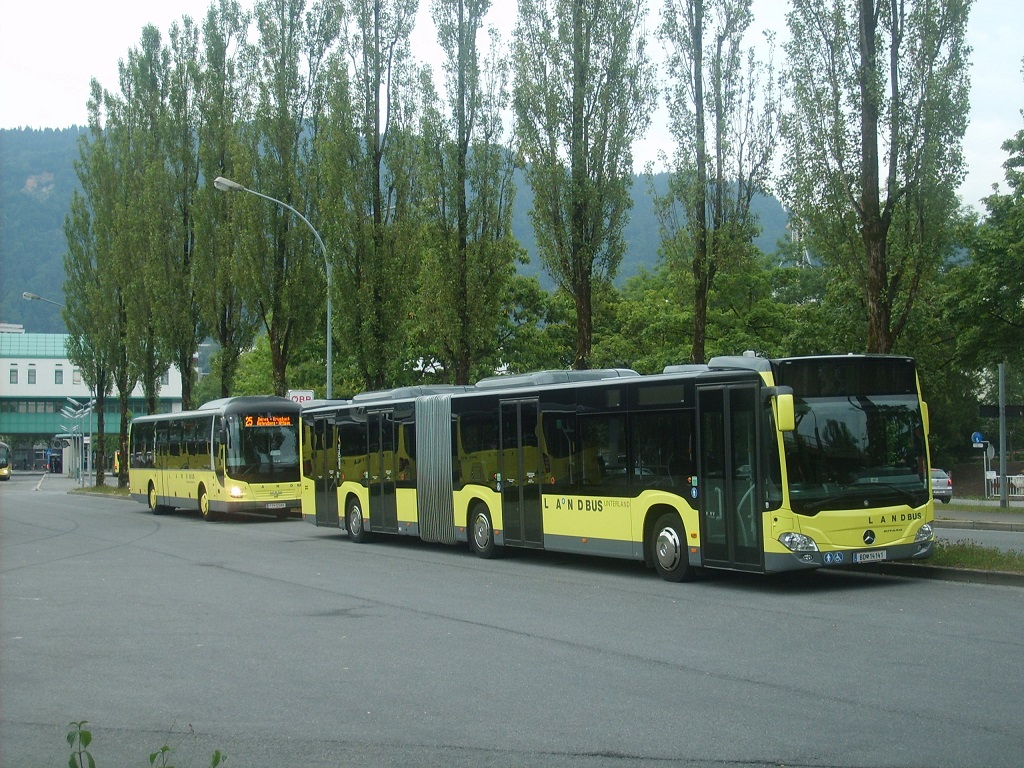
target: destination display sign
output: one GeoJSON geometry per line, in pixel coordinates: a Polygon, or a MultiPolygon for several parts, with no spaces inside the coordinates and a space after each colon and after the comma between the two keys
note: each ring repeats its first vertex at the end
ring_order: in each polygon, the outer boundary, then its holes
{"type": "Polygon", "coordinates": [[[294,423],[294,419],[293,415],[287,414],[276,415],[253,414],[244,416],[243,421],[244,428],[288,427],[292,427],[294,423]]]}

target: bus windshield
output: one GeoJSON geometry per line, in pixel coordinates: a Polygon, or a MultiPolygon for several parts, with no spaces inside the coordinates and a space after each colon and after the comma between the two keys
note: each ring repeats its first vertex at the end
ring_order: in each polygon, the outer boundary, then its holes
{"type": "Polygon", "coordinates": [[[823,510],[866,508],[894,505],[921,506],[927,502],[929,481],[923,429],[917,397],[910,395],[876,395],[796,398],[796,430],[784,436],[792,509],[799,514],[813,515],[823,510]]]}
{"type": "Polygon", "coordinates": [[[295,482],[300,479],[298,418],[292,414],[261,413],[227,417],[227,446],[226,471],[230,477],[250,483],[295,482]]]}

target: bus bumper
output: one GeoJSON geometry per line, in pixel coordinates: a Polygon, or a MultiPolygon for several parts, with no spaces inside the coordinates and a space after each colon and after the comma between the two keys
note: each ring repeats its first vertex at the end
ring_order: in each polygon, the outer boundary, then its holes
{"type": "Polygon", "coordinates": [[[241,514],[284,517],[301,515],[301,499],[291,499],[267,501],[258,500],[228,501],[210,499],[209,504],[211,512],[222,514],[241,514]]]}
{"type": "Polygon", "coordinates": [[[935,539],[868,549],[842,550],[791,553],[765,553],[765,572],[769,573],[832,567],[855,567],[880,562],[914,560],[925,559],[931,556],[935,545],[935,539]]]}

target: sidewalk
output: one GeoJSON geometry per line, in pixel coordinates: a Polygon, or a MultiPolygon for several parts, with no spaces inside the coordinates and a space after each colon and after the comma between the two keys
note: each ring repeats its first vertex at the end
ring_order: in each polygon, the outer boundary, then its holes
{"type": "Polygon", "coordinates": [[[984,530],[995,530],[1024,532],[1024,501],[1010,499],[1008,508],[1000,508],[998,500],[964,499],[955,499],[948,505],[939,503],[935,503],[935,526],[941,528],[954,528],[984,530]]]}

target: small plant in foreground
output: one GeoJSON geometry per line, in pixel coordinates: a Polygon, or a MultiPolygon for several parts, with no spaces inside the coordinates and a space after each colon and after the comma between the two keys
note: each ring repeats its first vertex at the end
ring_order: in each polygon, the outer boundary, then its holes
{"type": "MultiPolygon", "coordinates": [[[[70,722],[69,726],[72,730],[67,733],[67,741],[72,753],[68,762],[69,768],[96,768],[96,763],[88,748],[92,740],[92,733],[84,727],[89,721],[70,722]]],[[[155,768],[175,768],[169,761],[175,749],[165,744],[156,751],[149,755],[149,764],[155,768]]],[[[215,750],[211,757],[210,768],[217,768],[226,762],[227,756],[219,750],[215,750]]],[[[189,732],[194,733],[190,725],[189,732]]]]}
{"type": "Polygon", "coordinates": [[[83,727],[88,723],[84,720],[68,724],[72,729],[67,734],[67,739],[71,752],[68,764],[70,768],[95,768],[95,760],[87,749],[92,740],[92,733],[83,727]]]}

